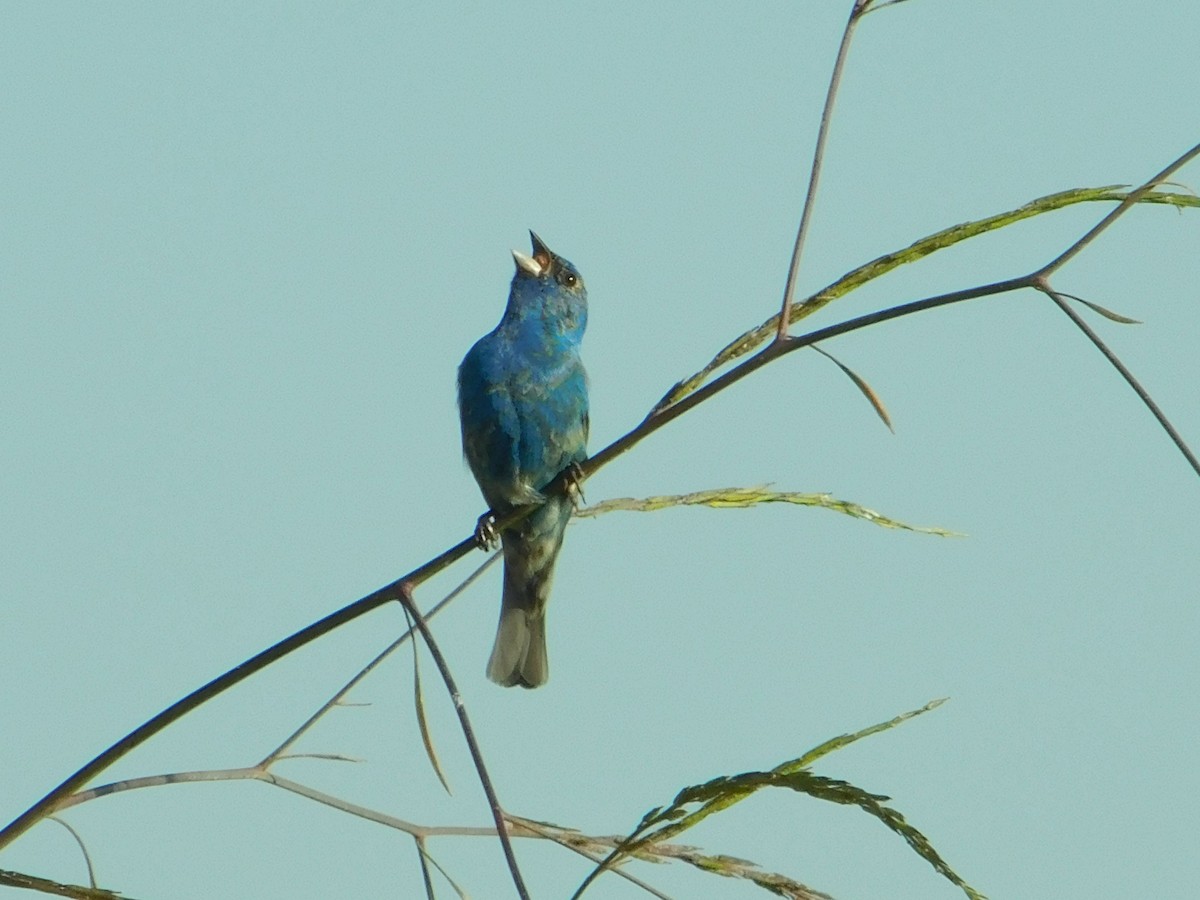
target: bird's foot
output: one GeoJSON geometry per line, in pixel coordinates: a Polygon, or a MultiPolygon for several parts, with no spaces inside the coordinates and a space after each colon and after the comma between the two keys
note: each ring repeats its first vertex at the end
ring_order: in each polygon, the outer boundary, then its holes
{"type": "Polygon", "coordinates": [[[478,519],[474,534],[475,542],[480,549],[487,551],[495,548],[499,542],[499,537],[496,527],[496,518],[490,511],[478,519]]]}
{"type": "Polygon", "coordinates": [[[578,463],[571,463],[564,472],[564,484],[566,496],[570,499],[574,507],[586,502],[582,487],[585,476],[582,466],[578,463]]]}

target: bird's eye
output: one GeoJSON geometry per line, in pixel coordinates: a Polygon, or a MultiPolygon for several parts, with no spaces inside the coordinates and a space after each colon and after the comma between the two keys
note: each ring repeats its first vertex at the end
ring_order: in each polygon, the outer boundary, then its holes
{"type": "Polygon", "coordinates": [[[562,279],[562,283],[568,287],[574,287],[578,280],[577,276],[571,273],[565,273],[562,279]]]}

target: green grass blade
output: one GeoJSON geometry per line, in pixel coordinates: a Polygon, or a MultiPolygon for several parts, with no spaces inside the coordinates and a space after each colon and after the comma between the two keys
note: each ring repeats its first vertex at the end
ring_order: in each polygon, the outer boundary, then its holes
{"type": "Polygon", "coordinates": [[[705,506],[717,509],[747,508],[766,503],[783,503],[829,509],[883,527],[945,537],[962,537],[960,533],[936,527],[912,525],[883,515],[862,505],[833,497],[827,493],[806,493],[774,491],[765,486],[720,488],[683,494],[654,496],[643,498],[614,498],[576,510],[577,517],[593,517],[616,511],[653,512],[673,507],[688,506],[705,506]]]}

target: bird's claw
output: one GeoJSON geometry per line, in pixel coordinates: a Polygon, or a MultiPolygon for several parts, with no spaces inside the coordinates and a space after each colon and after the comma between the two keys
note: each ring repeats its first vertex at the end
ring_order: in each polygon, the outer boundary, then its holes
{"type": "Polygon", "coordinates": [[[480,549],[487,551],[495,548],[500,540],[496,527],[496,519],[492,513],[488,512],[478,519],[474,534],[475,542],[480,549]]]}
{"type": "Polygon", "coordinates": [[[586,503],[582,486],[586,476],[580,463],[571,463],[564,472],[564,485],[565,493],[575,507],[582,503],[586,503]]]}

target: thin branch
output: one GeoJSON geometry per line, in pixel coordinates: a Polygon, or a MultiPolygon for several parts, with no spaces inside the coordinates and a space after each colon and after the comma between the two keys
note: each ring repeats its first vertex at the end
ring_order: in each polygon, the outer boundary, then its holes
{"type": "MultiPolygon", "coordinates": [[[[61,801],[77,792],[120,758],[194,709],[276,661],[325,634],[395,599],[401,584],[419,585],[474,549],[476,545],[473,535],[406,575],[289,636],[197,689],[139,726],[91,760],[0,831],[0,850],[6,846],[55,809],[61,801]]],[[[316,721],[324,710],[336,702],[336,697],[271,755],[275,756],[316,721]]],[[[443,609],[460,591],[462,586],[430,610],[430,619],[443,609]]],[[[490,560],[465,581],[463,587],[475,579],[494,560],[490,560]]],[[[384,656],[410,636],[406,633],[380,656],[384,656]]],[[[347,685],[343,693],[360,680],[365,671],[347,685]]]]}
{"type": "Polygon", "coordinates": [[[776,339],[781,341],[787,337],[791,309],[796,289],[801,258],[819,183],[825,147],[834,106],[855,26],[870,5],[872,0],[855,0],[842,35],[825,99],[803,208],[786,280],[776,339]]]}
{"type": "Polygon", "coordinates": [[[424,840],[418,838],[417,842],[419,851],[422,854],[423,866],[427,863],[433,866],[446,881],[456,893],[460,900],[470,900],[465,891],[457,884],[447,871],[426,849],[424,840]]]}
{"type": "MultiPolygon", "coordinates": [[[[1130,194],[1129,190],[1117,184],[1103,187],[1066,190],[1041,197],[1015,208],[980,219],[957,224],[921,238],[908,246],[882,255],[855,268],[793,307],[790,316],[790,325],[817,312],[834,301],[904,265],[910,264],[969,239],[1012,225],[1020,221],[1083,202],[1120,202],[1130,194]]],[[[778,330],[779,312],[732,340],[698,371],[673,385],[655,405],[653,413],[674,404],[700,386],[717,370],[750,354],[773,338],[778,330]]],[[[1152,191],[1141,197],[1139,202],[1185,207],[1200,208],[1200,199],[1171,192],[1152,191]]]]}
{"type": "Polygon", "coordinates": [[[1128,194],[1121,203],[1083,236],[1054,259],[1036,272],[1030,278],[1043,279],[1054,273],[1085,248],[1114,222],[1155,188],[1165,182],[1177,171],[1200,154],[1200,144],[1197,144],[1172,162],[1156,175],[1128,194]]]}
{"type": "Polygon", "coordinates": [[[265,773],[262,769],[256,766],[249,766],[214,770],[198,770],[137,777],[104,784],[72,794],[60,800],[57,808],[62,810],[109,795],[169,784],[179,784],[237,780],[250,780],[261,779],[265,773]]]}
{"type": "Polygon", "coordinates": [[[96,889],[98,885],[92,860],[89,852],[81,836],[76,829],[63,819],[56,816],[50,816],[49,819],[55,822],[67,830],[76,842],[84,859],[87,870],[90,888],[96,889]]]}
{"type": "MultiPolygon", "coordinates": [[[[344,813],[405,833],[419,842],[420,852],[434,865],[462,897],[462,891],[425,848],[425,841],[434,837],[483,838],[495,839],[500,833],[495,827],[453,826],[435,826],[421,825],[378,810],[360,805],[269,771],[261,764],[256,766],[172,773],[128,779],[100,786],[68,797],[60,805],[67,808],[113,794],[171,784],[207,783],[225,781],[258,781],[277,787],[344,813]]],[[[505,813],[506,832],[516,838],[548,840],[584,856],[594,863],[599,863],[603,855],[587,851],[580,842],[611,850],[621,839],[615,836],[594,837],[578,834],[576,840],[563,835],[564,829],[505,813]]],[[[664,844],[653,849],[654,854],[669,858],[682,857],[687,848],[664,844]]],[[[638,878],[617,869],[616,874],[660,898],[668,898],[638,878]]],[[[66,827],[68,823],[55,819],[66,827]]]]}
{"type": "Polygon", "coordinates": [[[466,708],[449,667],[426,622],[413,600],[410,585],[401,584],[398,598],[413,619],[440,672],[459,718],[462,730],[494,818],[499,839],[516,889],[522,900],[529,900],[529,896],[518,866],[505,821],[504,812],[498,800],[481,751],[476,740],[466,708]]]}
{"type": "Polygon", "coordinates": [[[1120,204],[1065,251],[1045,266],[1028,276],[1029,285],[1050,296],[1060,308],[1089,339],[1122,376],[1153,415],[1196,473],[1200,476],[1200,462],[1174,426],[1130,371],[1065,300],[1064,296],[1054,291],[1048,280],[1050,276],[1085,248],[1142,198],[1193,159],[1200,155],[1200,144],[1197,144],[1170,163],[1160,172],[1128,194],[1120,204]]]}
{"type": "Polygon", "coordinates": [[[423,839],[417,836],[414,840],[419,860],[425,888],[427,900],[435,900],[435,894],[423,839]]]}
{"type": "Polygon", "coordinates": [[[496,828],[441,826],[423,826],[384,812],[360,805],[274,773],[258,771],[244,776],[270,784],[331,808],[405,833],[417,838],[425,838],[442,836],[495,838],[496,828]]]}
{"type": "MultiPolygon", "coordinates": [[[[338,627],[396,599],[396,593],[402,583],[420,583],[432,574],[431,564],[427,564],[404,577],[300,630],[197,689],[147,721],[105,750],[67,778],[0,832],[0,849],[6,846],[54,809],[60,799],[77,791],[119,759],[151,737],[199,706],[258,671],[338,627]]],[[[466,540],[444,554],[437,561],[463,556],[474,547],[473,540],[466,540]]]]}
{"type": "MultiPolygon", "coordinates": [[[[495,827],[439,825],[420,825],[373,808],[365,807],[256,766],[214,770],[201,770],[135,778],[96,787],[67,798],[61,805],[66,808],[103,796],[126,791],[175,784],[246,780],[261,781],[341,812],[405,833],[424,844],[429,838],[496,838],[499,833],[495,827]]],[[[604,853],[618,847],[626,838],[614,835],[588,835],[569,829],[505,813],[506,830],[514,838],[547,840],[583,856],[596,865],[603,861],[604,853]]],[[[694,848],[682,845],[659,842],[638,851],[638,858],[662,862],[678,860],[706,871],[714,871],[713,860],[722,860],[727,866],[733,858],[704,856],[694,848]]],[[[761,871],[746,861],[739,861],[741,868],[731,875],[767,884],[796,884],[782,876],[761,871]]],[[[608,870],[662,900],[670,897],[628,872],[619,868],[608,870]]],[[[460,897],[466,896],[441,865],[426,850],[425,857],[447,880],[460,897]]],[[[826,898],[823,894],[809,890],[796,896],[826,898]]]]}
{"type": "MultiPolygon", "coordinates": [[[[346,695],[392,653],[413,636],[415,628],[410,625],[409,629],[378,654],[336,692],[297,729],[259,763],[260,768],[267,769],[276,761],[287,758],[297,758],[297,754],[285,754],[289,748],[333,707],[341,705],[346,695]]],[[[500,558],[498,550],[481,564],[445,597],[431,608],[425,618],[429,621],[472,584],[500,558]]]]}
{"type": "Polygon", "coordinates": [[[1026,276],[996,282],[976,287],[954,291],[907,303],[861,316],[798,336],[790,336],[783,341],[769,344],[761,351],[667,407],[656,407],[637,428],[615,441],[580,465],[585,476],[589,476],[666,424],[760,368],[789,353],[819,342],[893,319],[964,301],[1031,287],[1026,276]]]}
{"type": "Polygon", "coordinates": [[[1125,380],[1153,415],[1196,473],[1200,476],[1200,461],[1177,430],[1133,374],[1078,313],[1067,302],[1066,296],[1054,290],[1046,281],[1038,287],[1057,304],[1057,305],[1088,338],[1125,380]]]}
{"type": "Polygon", "coordinates": [[[259,767],[266,769],[278,760],[296,756],[286,752],[304,734],[309,730],[331,709],[340,704],[342,700],[349,692],[354,687],[390,655],[394,650],[411,637],[411,629],[387,647],[368,663],[279,745],[259,763],[259,767]]]}

